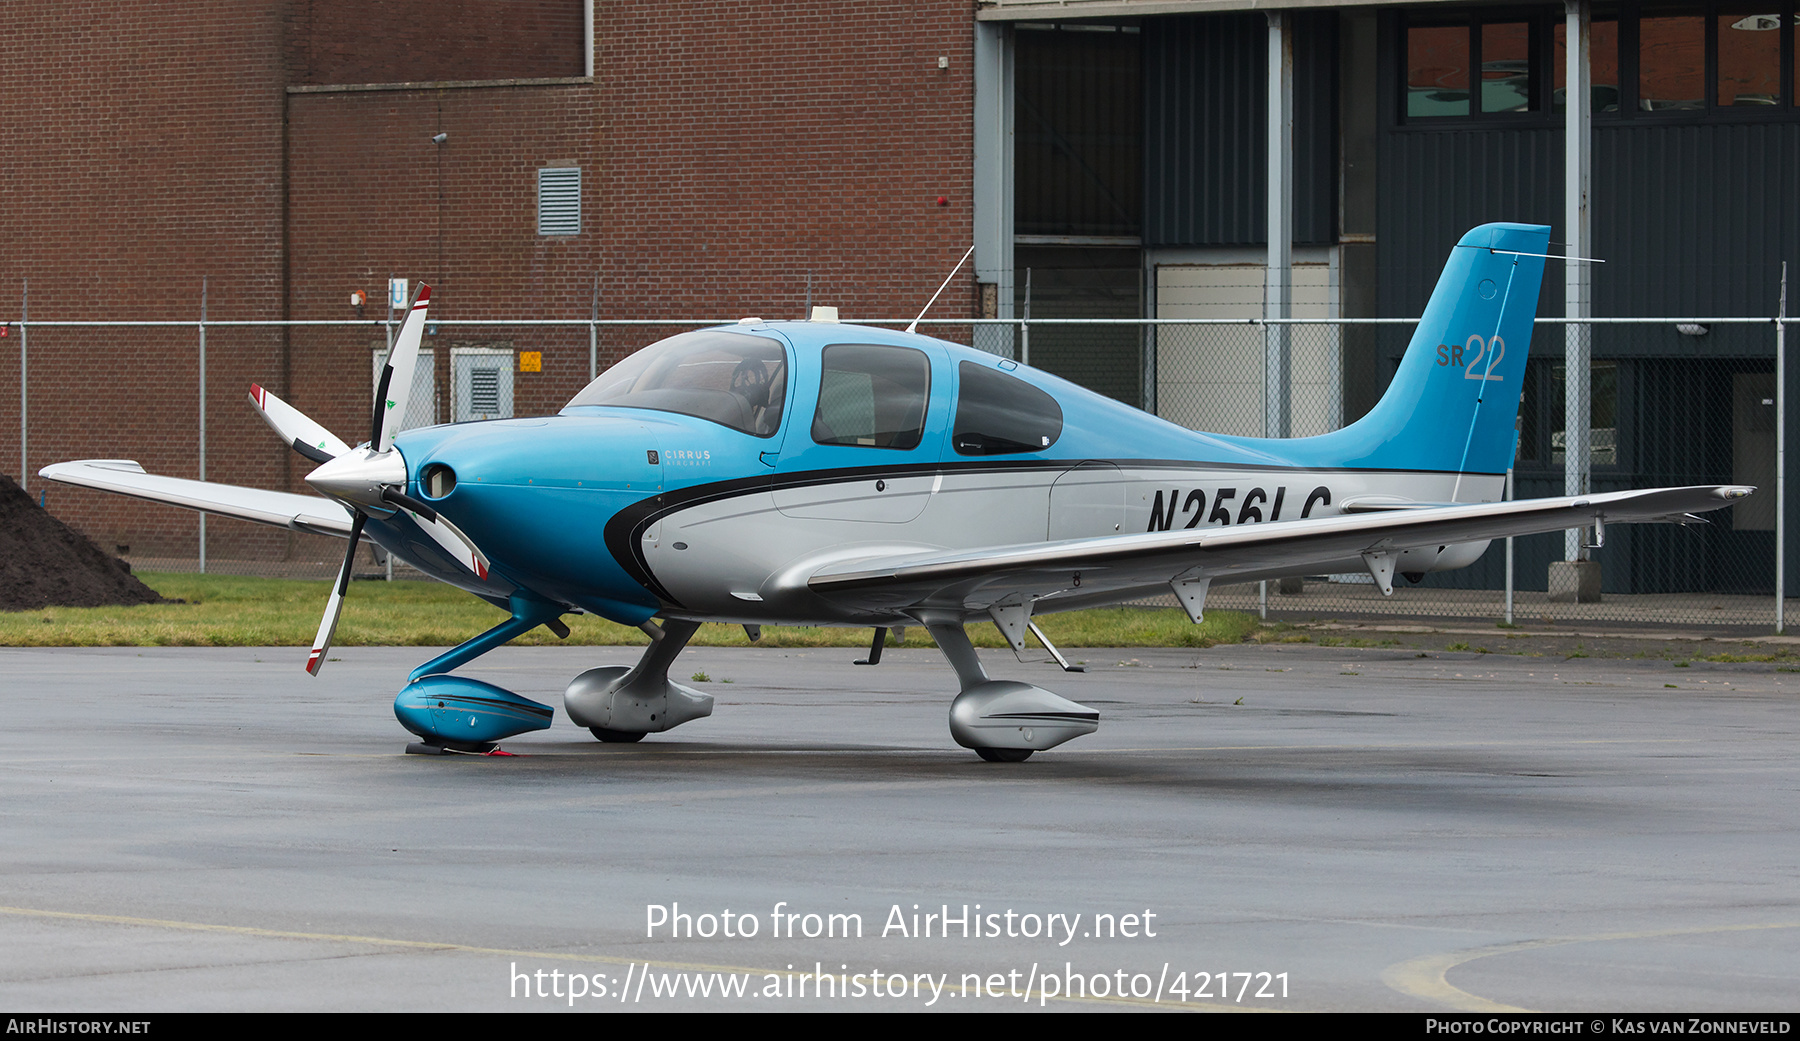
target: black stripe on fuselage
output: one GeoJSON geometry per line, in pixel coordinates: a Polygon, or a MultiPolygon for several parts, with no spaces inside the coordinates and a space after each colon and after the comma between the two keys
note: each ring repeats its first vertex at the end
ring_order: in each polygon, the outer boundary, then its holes
{"type": "MultiPolygon", "coordinates": [[[[684,607],[654,576],[642,551],[642,534],[658,521],[681,509],[755,492],[863,481],[873,477],[919,477],[977,472],[996,473],[1021,473],[1100,468],[1292,473],[1359,473],[1393,475],[1453,475],[1459,471],[1360,467],[1317,467],[1159,459],[1085,459],[908,463],[766,474],[690,486],[646,498],[619,511],[606,524],[603,537],[611,556],[632,577],[670,609],[684,607]]],[[[1463,472],[1468,476],[1505,476],[1478,472],[1463,472]]]]}

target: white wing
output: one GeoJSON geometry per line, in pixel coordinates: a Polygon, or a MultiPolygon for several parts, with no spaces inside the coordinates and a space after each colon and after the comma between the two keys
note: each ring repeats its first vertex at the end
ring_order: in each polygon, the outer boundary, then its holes
{"type": "Polygon", "coordinates": [[[50,465],[39,471],[39,476],[62,483],[108,491],[175,506],[313,533],[348,537],[352,527],[351,512],[334,501],[320,497],[148,474],[138,462],[130,460],[81,460],[50,465]]]}
{"type": "Polygon", "coordinates": [[[1708,486],[1382,511],[1303,520],[993,547],[961,552],[929,552],[835,563],[813,572],[807,583],[812,593],[846,609],[879,612],[924,608],[970,611],[986,610],[1000,604],[1053,600],[1042,608],[1084,605],[1116,598],[1116,594],[1170,584],[1182,595],[1182,585],[1276,572],[1304,574],[1322,564],[1362,558],[1373,568],[1405,550],[1605,524],[1654,521],[1693,522],[1692,513],[1725,507],[1755,490],[1739,486],[1708,486]]]}
{"type": "MultiPolygon", "coordinates": [[[[353,527],[350,510],[326,498],[148,474],[137,462],[129,460],[84,460],[54,464],[39,471],[39,476],[59,482],[127,495],[160,503],[319,534],[348,537],[353,527]]],[[[487,578],[491,562],[465,534],[444,518],[428,519],[406,510],[411,519],[455,561],[482,580],[487,578]]]]}

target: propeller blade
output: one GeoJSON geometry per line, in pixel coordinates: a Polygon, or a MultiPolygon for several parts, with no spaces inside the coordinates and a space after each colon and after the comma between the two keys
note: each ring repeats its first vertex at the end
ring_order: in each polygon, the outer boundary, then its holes
{"type": "Polygon", "coordinates": [[[413,378],[423,334],[430,292],[430,286],[422,284],[390,353],[382,374],[376,398],[371,437],[371,448],[378,453],[389,451],[399,425],[404,419],[412,389],[413,378]]]}
{"type": "Polygon", "coordinates": [[[407,514],[454,560],[483,580],[487,579],[490,561],[465,533],[440,515],[427,518],[410,509],[406,509],[407,514]]]}
{"type": "Polygon", "coordinates": [[[306,664],[306,671],[316,677],[319,673],[334,636],[349,583],[355,556],[367,516],[358,510],[352,523],[346,555],[329,599],[317,634],[306,664]]]}
{"type": "Polygon", "coordinates": [[[277,396],[259,385],[253,383],[248,398],[268,425],[300,454],[316,463],[322,463],[350,451],[349,446],[323,427],[277,396]]]}

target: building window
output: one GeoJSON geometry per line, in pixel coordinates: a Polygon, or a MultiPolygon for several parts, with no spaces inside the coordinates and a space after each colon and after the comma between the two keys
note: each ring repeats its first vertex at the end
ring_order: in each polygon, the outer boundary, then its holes
{"type": "Polygon", "coordinates": [[[1715,17],[1717,48],[1716,79],[1716,103],[1720,106],[1778,106],[1781,99],[1782,34],[1783,18],[1780,13],[1748,11],[1723,7],[1715,17]]]}
{"type": "Polygon", "coordinates": [[[1424,22],[1406,25],[1406,114],[1409,119],[1441,117],[1464,118],[1488,114],[1537,112],[1538,43],[1533,21],[1516,18],[1509,20],[1442,22],[1424,22]]]}
{"type": "Polygon", "coordinates": [[[581,232],[581,172],[579,168],[543,168],[538,170],[538,234],[548,236],[571,236],[581,232]]]}
{"type": "Polygon", "coordinates": [[[1705,104],[1705,20],[1699,14],[1647,11],[1639,19],[1637,106],[1647,112],[1703,109],[1705,104]]]}
{"type": "Polygon", "coordinates": [[[1532,83],[1533,74],[1531,24],[1525,21],[1484,23],[1477,26],[1481,60],[1480,68],[1481,110],[1489,113],[1530,111],[1534,109],[1532,83]]]}
{"type": "Polygon", "coordinates": [[[1408,119],[1426,117],[1467,117],[1470,113],[1470,76],[1471,58],[1470,27],[1465,25],[1407,25],[1406,33],[1405,113],[1408,119]]]}
{"type": "MultiPolygon", "coordinates": [[[[1590,36],[1591,112],[1627,119],[1670,118],[1707,112],[1734,120],[1793,111],[1800,101],[1789,84],[1794,57],[1795,0],[1720,0],[1682,5],[1647,3],[1595,9],[1590,36]]],[[[1431,125],[1441,122],[1498,119],[1545,121],[1566,111],[1567,25],[1560,11],[1479,10],[1459,16],[1409,14],[1401,17],[1400,60],[1404,63],[1401,111],[1404,122],[1431,125]]]]}

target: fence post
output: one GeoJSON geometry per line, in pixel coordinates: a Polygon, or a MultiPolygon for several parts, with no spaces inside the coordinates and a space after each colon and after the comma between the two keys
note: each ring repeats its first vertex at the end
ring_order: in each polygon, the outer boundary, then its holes
{"type": "MultiPolygon", "coordinates": [[[[1294,75],[1293,24],[1285,11],[1268,11],[1268,31],[1266,152],[1267,156],[1267,246],[1263,318],[1282,321],[1292,317],[1293,158],[1293,79],[1294,75]]],[[[1264,437],[1285,438],[1291,435],[1291,332],[1286,322],[1271,322],[1264,325],[1264,437]]]]}
{"type": "MultiPolygon", "coordinates": [[[[394,276],[390,273],[387,286],[388,308],[388,316],[385,330],[386,350],[385,360],[390,360],[395,341],[394,302],[394,276]]],[[[391,583],[393,579],[393,566],[391,554],[386,554],[384,562],[384,580],[391,583]]],[[[438,419],[434,401],[434,411],[433,420],[438,419]]],[[[401,422],[406,418],[401,416],[401,422]]]]}
{"type": "Polygon", "coordinates": [[[1785,625],[1785,361],[1785,305],[1787,264],[1783,261],[1775,330],[1776,368],[1776,503],[1775,592],[1776,600],[1775,633],[1783,634],[1785,625]]]}
{"type": "MultiPolygon", "coordinates": [[[[1514,609],[1515,573],[1514,568],[1515,560],[1514,537],[1508,536],[1505,541],[1505,568],[1504,621],[1509,627],[1515,624],[1514,609]]],[[[1515,495],[1514,482],[1514,468],[1509,466],[1506,474],[1504,494],[1504,501],[1512,501],[1515,495]]]]}
{"type": "MultiPolygon", "coordinates": [[[[198,327],[198,372],[199,410],[198,480],[206,481],[206,390],[206,371],[207,367],[206,332],[208,285],[208,277],[203,274],[202,303],[200,321],[198,327]]],[[[207,514],[203,511],[199,514],[198,563],[199,573],[205,574],[207,561],[207,514]]]]}
{"type": "Polygon", "coordinates": [[[1021,364],[1030,365],[1030,347],[1029,324],[1031,316],[1032,288],[1032,269],[1028,267],[1025,291],[1023,313],[1020,328],[1021,343],[1019,360],[1021,364]]]}
{"type": "Polygon", "coordinates": [[[21,279],[21,309],[19,346],[20,398],[20,470],[19,485],[23,491],[27,486],[29,473],[27,459],[28,436],[27,419],[27,336],[28,314],[28,279],[21,279]]]}
{"type": "Polygon", "coordinates": [[[594,277],[591,297],[590,316],[588,328],[589,334],[589,383],[597,377],[597,341],[598,273],[594,277]]]}

